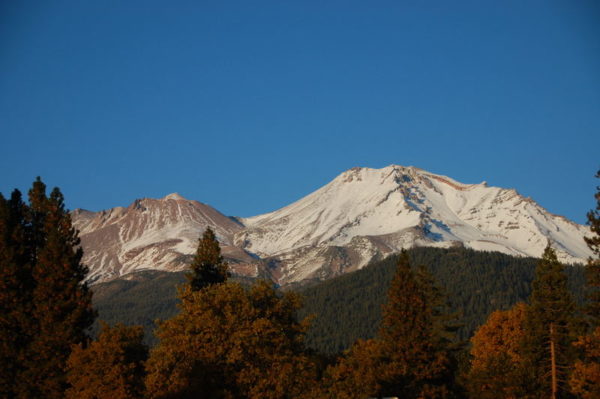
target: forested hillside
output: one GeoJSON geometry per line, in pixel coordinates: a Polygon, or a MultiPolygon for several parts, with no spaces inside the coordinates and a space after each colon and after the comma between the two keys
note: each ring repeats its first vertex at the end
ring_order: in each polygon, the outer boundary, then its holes
{"type": "MultiPolygon", "coordinates": [[[[532,258],[519,258],[493,252],[479,252],[462,248],[443,249],[429,248],[415,248],[408,251],[413,266],[425,265],[432,273],[447,296],[450,308],[456,312],[460,325],[459,336],[464,339],[468,338],[493,310],[510,308],[515,302],[527,300],[537,260],[532,258]]],[[[309,347],[323,353],[332,354],[347,348],[358,338],[369,338],[375,336],[381,316],[381,305],[386,301],[386,294],[397,263],[397,257],[393,256],[382,261],[374,263],[361,270],[308,287],[295,287],[305,298],[301,316],[313,314],[315,318],[307,337],[309,347]]],[[[185,282],[184,273],[175,273],[148,271],[131,275],[128,279],[122,279],[100,284],[94,286],[94,304],[99,312],[99,318],[111,324],[118,322],[141,325],[145,328],[147,341],[152,344],[155,340],[152,334],[155,319],[167,319],[177,313],[176,285],[185,282]]],[[[583,268],[579,266],[566,267],[571,288],[577,299],[582,300],[583,268]]]]}
{"type": "MultiPolygon", "coordinates": [[[[128,279],[120,279],[95,285],[92,288],[94,293],[93,298],[94,307],[98,310],[99,315],[98,319],[106,322],[111,325],[119,322],[128,325],[140,325],[144,327],[146,340],[151,344],[155,342],[152,332],[155,327],[154,320],[159,319],[165,320],[177,313],[177,286],[186,280],[183,272],[173,273],[157,271],[145,271],[126,276],[128,279]]],[[[98,330],[97,323],[94,329],[98,330]]]]}
{"type": "MultiPolygon", "coordinates": [[[[517,302],[527,300],[537,260],[533,258],[518,258],[495,252],[480,252],[462,248],[442,249],[421,247],[408,250],[412,266],[424,265],[429,269],[447,296],[450,309],[456,313],[460,327],[458,334],[461,339],[468,339],[493,310],[510,308],[517,302]]],[[[305,304],[301,315],[314,314],[315,318],[307,337],[309,346],[325,353],[335,353],[349,347],[356,339],[373,337],[378,330],[381,317],[381,305],[385,302],[388,288],[397,264],[397,256],[392,256],[356,272],[327,281],[312,287],[299,290],[305,295],[305,304]]],[[[583,266],[566,267],[572,292],[580,302],[583,297],[582,288],[584,284],[583,266]]]]}

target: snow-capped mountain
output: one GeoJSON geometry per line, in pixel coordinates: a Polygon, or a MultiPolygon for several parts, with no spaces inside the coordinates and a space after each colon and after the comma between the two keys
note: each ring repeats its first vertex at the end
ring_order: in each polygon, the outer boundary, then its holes
{"type": "Polygon", "coordinates": [[[446,247],[461,245],[478,250],[498,251],[510,254],[539,257],[550,239],[560,259],[567,263],[584,262],[591,253],[583,239],[590,229],[547,211],[532,200],[519,195],[515,190],[490,187],[485,184],[464,184],[447,177],[430,173],[417,168],[393,165],[382,169],[354,168],[343,173],[325,186],[294,203],[271,213],[243,219],[231,219],[210,206],[172,194],[162,199],[138,199],[127,208],[116,208],[96,213],[80,210],[73,211],[74,225],[80,230],[85,262],[90,268],[89,281],[101,281],[142,269],[179,270],[187,265],[195,251],[198,238],[208,225],[214,229],[234,273],[249,276],[268,276],[282,285],[309,279],[324,279],[363,267],[370,261],[415,245],[446,247]]]}
{"type": "Polygon", "coordinates": [[[234,244],[271,261],[275,266],[274,274],[281,282],[292,282],[312,278],[323,278],[362,267],[375,257],[380,257],[414,245],[447,247],[454,245],[462,245],[478,250],[498,251],[515,255],[540,256],[548,241],[552,242],[560,259],[566,262],[583,262],[591,254],[582,237],[590,230],[562,217],[551,214],[533,201],[520,195],[514,190],[487,186],[486,182],[479,184],[463,184],[447,177],[430,173],[417,168],[393,165],[382,169],[354,168],[341,174],[326,186],[290,205],[274,212],[241,220],[246,228],[235,233],[234,244]]]}
{"type": "Polygon", "coordinates": [[[196,250],[198,239],[208,225],[213,229],[222,247],[223,254],[237,274],[255,276],[259,273],[255,259],[239,248],[232,245],[233,235],[244,227],[239,222],[227,217],[208,205],[186,199],[177,194],[171,194],[161,199],[151,199],[147,198],[135,200],[128,208],[118,207],[106,211],[92,212],[79,209],[72,212],[74,226],[78,229],[84,251],[83,261],[89,268],[88,280],[93,282],[106,280],[143,269],[180,270],[186,267],[196,250]]]}

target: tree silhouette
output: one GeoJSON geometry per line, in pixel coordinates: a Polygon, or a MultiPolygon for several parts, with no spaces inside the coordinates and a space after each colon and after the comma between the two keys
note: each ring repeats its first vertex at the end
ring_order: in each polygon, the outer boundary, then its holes
{"type": "Polygon", "coordinates": [[[222,256],[219,244],[214,233],[208,226],[198,243],[197,251],[190,267],[191,273],[187,277],[193,291],[197,291],[203,288],[211,285],[225,282],[229,276],[228,267],[222,256]]]}
{"type": "Polygon", "coordinates": [[[575,306],[567,286],[567,278],[563,271],[563,266],[558,260],[555,252],[548,244],[536,268],[535,277],[532,283],[532,294],[525,322],[526,332],[526,338],[524,342],[523,353],[526,367],[530,373],[530,378],[534,385],[533,392],[555,398],[566,392],[566,368],[572,360],[572,349],[571,344],[573,340],[571,335],[575,306]]]}
{"type": "Polygon", "coordinates": [[[45,185],[38,176],[29,193],[29,206],[20,201],[20,194],[16,191],[9,201],[0,200],[0,229],[2,252],[0,268],[6,290],[0,294],[1,307],[14,305],[14,309],[1,315],[0,335],[7,337],[11,334],[19,334],[2,342],[3,367],[2,380],[12,379],[4,390],[7,397],[29,398],[34,397],[61,398],[66,388],[64,368],[72,346],[86,341],[88,329],[96,316],[91,306],[91,293],[84,281],[88,269],[81,263],[82,253],[77,232],[73,227],[60,190],[56,187],[47,197],[45,185]],[[12,350],[14,354],[6,356],[6,352],[12,350]]]}

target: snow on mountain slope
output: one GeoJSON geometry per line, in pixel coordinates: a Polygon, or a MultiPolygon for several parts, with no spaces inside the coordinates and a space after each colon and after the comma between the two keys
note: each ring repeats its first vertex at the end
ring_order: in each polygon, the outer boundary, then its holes
{"type": "Polygon", "coordinates": [[[233,234],[242,229],[242,225],[227,217],[208,205],[195,201],[189,201],[177,194],[171,194],[161,199],[137,199],[128,208],[118,207],[96,213],[78,209],[72,212],[74,226],[79,230],[84,252],[83,262],[91,269],[88,275],[88,281],[101,281],[143,269],[178,270],[184,267],[196,250],[198,239],[208,225],[212,228],[222,246],[224,256],[237,265],[232,265],[240,274],[257,274],[256,265],[249,265],[255,260],[242,250],[232,245],[233,234]]]}
{"type": "Polygon", "coordinates": [[[589,230],[562,217],[551,214],[533,201],[518,194],[515,190],[490,187],[485,184],[464,184],[447,177],[430,173],[417,168],[393,165],[382,169],[354,168],[341,174],[327,185],[294,203],[274,212],[241,220],[246,228],[235,233],[234,244],[270,260],[275,265],[273,273],[283,283],[312,278],[323,278],[362,267],[372,259],[415,245],[443,246],[462,245],[479,250],[493,250],[515,255],[540,256],[549,238],[561,260],[567,262],[584,262],[591,253],[582,238],[589,230]]]}
{"type": "Polygon", "coordinates": [[[90,267],[89,282],[102,281],[142,269],[179,270],[185,268],[195,251],[198,238],[208,225],[214,229],[234,273],[241,275],[268,277],[283,285],[310,279],[325,279],[361,268],[371,261],[413,246],[431,246],[446,247],[461,245],[478,250],[498,251],[514,255],[539,257],[549,239],[562,262],[584,262],[591,253],[583,239],[589,229],[547,211],[533,201],[518,194],[515,190],[489,187],[485,184],[464,184],[447,177],[430,173],[417,168],[393,165],[382,169],[354,168],[343,173],[328,184],[296,202],[274,212],[237,221],[227,217],[210,206],[172,194],[162,199],[140,199],[126,208],[119,207],[96,213],[78,209],[72,213],[75,227],[79,229],[84,251],[84,262],[90,267]]]}

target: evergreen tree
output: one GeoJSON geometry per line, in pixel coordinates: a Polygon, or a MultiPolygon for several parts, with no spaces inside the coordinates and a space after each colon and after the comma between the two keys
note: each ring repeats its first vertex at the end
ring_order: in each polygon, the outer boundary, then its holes
{"type": "Polygon", "coordinates": [[[66,399],[135,399],[144,397],[144,363],[147,358],[148,352],[147,346],[142,343],[143,337],[143,329],[139,326],[126,326],[118,324],[111,328],[107,324],[103,324],[98,339],[85,348],[82,344],[75,346],[68,360],[68,380],[70,387],[66,393],[66,399]]]}
{"type": "Polygon", "coordinates": [[[8,201],[0,193],[0,365],[0,397],[11,398],[16,396],[15,383],[17,377],[23,370],[23,361],[24,351],[29,341],[29,337],[32,332],[32,326],[28,317],[31,313],[31,299],[32,289],[31,264],[28,253],[26,230],[26,206],[23,202],[19,191],[15,190],[8,201]]]}
{"type": "MultiPolygon", "coordinates": [[[[600,185],[595,194],[597,204],[595,209],[588,212],[588,223],[593,235],[584,239],[593,252],[593,256],[588,261],[586,268],[586,287],[588,291],[588,304],[586,309],[590,327],[588,334],[580,336],[574,345],[579,351],[579,357],[574,365],[574,369],[569,382],[573,392],[585,399],[600,398],[600,185]]],[[[600,170],[595,176],[600,179],[600,170]]]]}
{"type": "Polygon", "coordinates": [[[532,383],[531,397],[548,397],[555,398],[563,396],[566,391],[566,368],[572,360],[572,341],[573,314],[575,307],[571,295],[567,287],[567,278],[563,271],[563,265],[558,261],[555,251],[548,245],[536,267],[535,278],[532,284],[532,294],[525,322],[526,336],[523,347],[525,366],[530,374],[529,379],[532,383]]]}
{"type": "Polygon", "coordinates": [[[38,177],[30,193],[30,206],[34,247],[35,265],[32,273],[34,281],[32,317],[35,321],[35,332],[28,350],[27,369],[22,377],[29,382],[22,395],[33,397],[62,398],[66,384],[64,370],[72,345],[84,342],[87,337],[87,331],[93,322],[95,314],[91,306],[91,293],[84,281],[88,269],[80,262],[83,254],[77,232],[72,226],[70,216],[64,207],[64,199],[58,188],[53,189],[49,197],[45,197],[45,186],[38,177]]]}
{"type": "MultiPolygon", "coordinates": [[[[593,235],[585,238],[587,244],[595,256],[589,259],[586,269],[586,280],[588,291],[588,296],[589,302],[587,312],[591,319],[592,327],[600,326],[600,186],[597,186],[597,192],[595,193],[596,207],[594,210],[590,210],[587,215],[589,225],[593,235]]],[[[600,171],[598,171],[595,178],[600,178],[600,171]]]]}
{"type": "Polygon", "coordinates": [[[435,291],[428,276],[423,275],[423,270],[419,276],[411,269],[407,252],[402,251],[396,273],[388,292],[388,302],[384,305],[382,324],[378,337],[380,341],[385,365],[382,371],[381,394],[406,398],[429,397],[445,397],[449,394],[448,385],[451,375],[451,358],[447,339],[442,332],[446,328],[440,328],[440,315],[436,309],[436,300],[433,295],[435,291]]]}
{"type": "Polygon", "coordinates": [[[48,198],[45,184],[38,177],[29,193],[29,207],[22,202],[18,193],[14,193],[10,201],[0,200],[0,226],[2,283],[7,289],[0,297],[1,306],[15,306],[2,316],[1,334],[3,351],[12,349],[14,354],[4,365],[13,379],[7,389],[7,397],[30,398],[34,397],[59,398],[63,396],[66,385],[64,367],[72,345],[83,342],[87,339],[86,331],[92,324],[95,314],[91,307],[91,293],[83,281],[88,270],[81,264],[82,252],[76,230],[72,226],[69,213],[65,210],[63,196],[56,187],[48,198]],[[17,334],[12,338],[6,338],[11,334],[17,334]]]}
{"type": "Polygon", "coordinates": [[[214,233],[208,226],[198,243],[197,251],[191,265],[191,272],[187,277],[193,291],[197,291],[212,284],[217,284],[225,282],[229,276],[228,267],[222,256],[219,244],[214,233]]]}
{"type": "Polygon", "coordinates": [[[415,276],[419,285],[424,290],[431,313],[433,335],[439,340],[440,346],[446,348],[455,356],[462,348],[462,344],[458,342],[456,333],[460,326],[457,320],[458,317],[456,312],[451,312],[445,293],[440,287],[434,277],[424,265],[421,265],[416,268],[415,276]]]}

